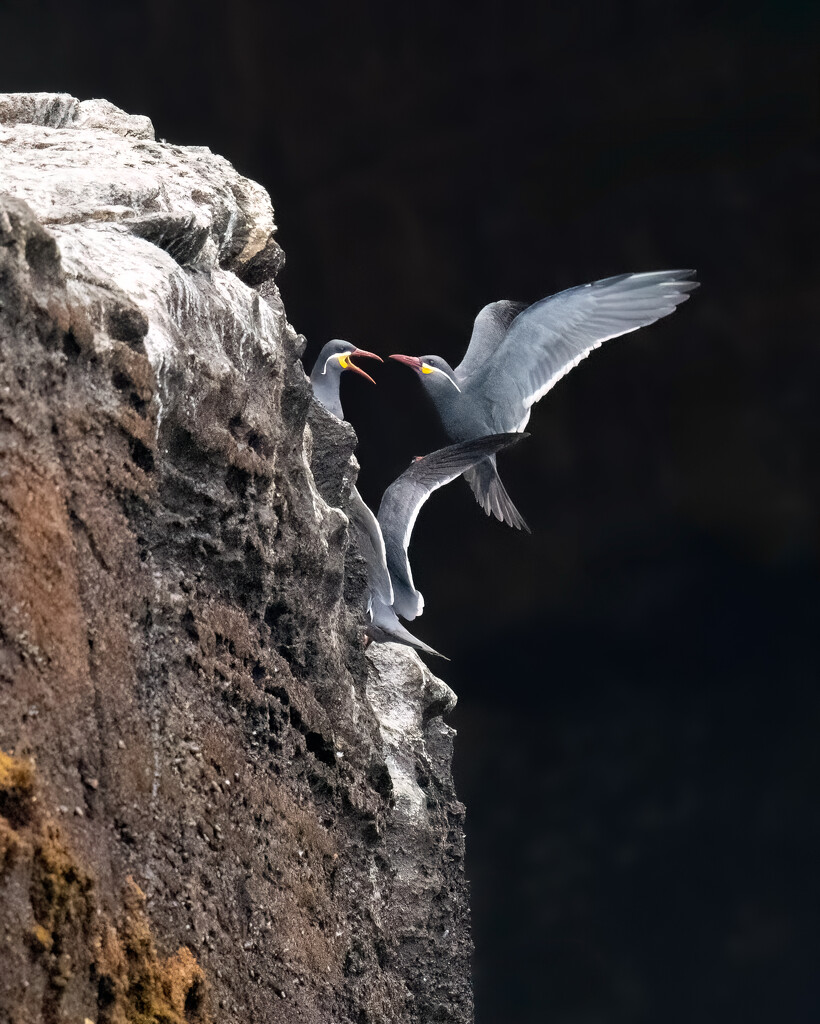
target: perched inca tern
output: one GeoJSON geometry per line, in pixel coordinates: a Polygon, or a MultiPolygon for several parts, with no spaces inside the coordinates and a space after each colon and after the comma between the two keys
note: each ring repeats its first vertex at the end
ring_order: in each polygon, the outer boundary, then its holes
{"type": "Polygon", "coordinates": [[[361,349],[345,341],[335,339],[328,342],[322,349],[314,365],[310,378],[314,395],[323,406],[340,419],[344,419],[340,396],[340,381],[342,373],[346,370],[351,370],[375,384],[372,377],[351,361],[353,357],[369,358],[383,361],[378,355],[361,349]]]}

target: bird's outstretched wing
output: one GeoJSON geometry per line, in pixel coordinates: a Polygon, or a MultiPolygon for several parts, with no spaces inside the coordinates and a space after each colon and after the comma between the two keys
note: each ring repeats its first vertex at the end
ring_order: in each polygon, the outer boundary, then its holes
{"type": "Polygon", "coordinates": [[[677,270],[615,276],[561,292],[531,305],[514,319],[491,359],[487,359],[472,373],[467,386],[470,392],[485,403],[492,427],[499,431],[523,429],[529,417],[530,407],[547,393],[557,381],[606,340],[634,331],[672,313],[698,285],[691,270],[677,270]]]}
{"type": "Polygon", "coordinates": [[[483,459],[515,443],[525,435],[518,433],[507,433],[478,438],[446,447],[414,461],[410,466],[384,493],[377,517],[385,542],[388,567],[393,586],[395,611],[405,619],[412,620],[422,613],[424,603],[422,595],[415,589],[407,553],[411,535],[419,510],[433,492],[456,478],[483,459]]]}
{"type": "Polygon", "coordinates": [[[464,357],[455,371],[459,379],[467,378],[480,367],[495,351],[503,341],[511,324],[520,313],[527,308],[527,304],[508,300],[500,300],[484,306],[475,318],[472,334],[464,357]]]}
{"type": "Polygon", "coordinates": [[[351,490],[349,510],[351,522],[355,528],[360,552],[367,566],[369,591],[368,612],[375,601],[389,607],[393,602],[393,589],[386,561],[385,543],[376,517],[361,497],[355,485],[351,490]]]}

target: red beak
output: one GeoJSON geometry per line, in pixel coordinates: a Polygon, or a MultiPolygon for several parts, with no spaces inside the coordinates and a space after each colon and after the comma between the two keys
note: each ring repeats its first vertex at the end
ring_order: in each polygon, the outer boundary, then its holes
{"type": "Polygon", "coordinates": [[[398,354],[392,354],[389,358],[393,359],[405,364],[418,371],[421,371],[422,365],[422,359],[416,357],[398,354]]]}
{"type": "Polygon", "coordinates": [[[356,348],[352,352],[348,354],[347,360],[348,368],[364,377],[375,385],[377,383],[366,372],[352,362],[352,357],[356,356],[366,358],[371,358],[380,361],[384,361],[377,355],[368,351],[356,348]]]}

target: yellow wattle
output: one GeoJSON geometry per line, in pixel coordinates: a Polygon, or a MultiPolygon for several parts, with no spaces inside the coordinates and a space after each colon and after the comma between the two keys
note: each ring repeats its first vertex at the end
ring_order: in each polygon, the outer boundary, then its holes
{"type": "Polygon", "coordinates": [[[342,369],[345,370],[348,368],[348,357],[345,355],[339,355],[339,364],[342,369]]]}
{"type": "Polygon", "coordinates": [[[423,363],[421,368],[423,373],[428,374],[429,374],[434,372],[434,368],[429,366],[423,363]]]}

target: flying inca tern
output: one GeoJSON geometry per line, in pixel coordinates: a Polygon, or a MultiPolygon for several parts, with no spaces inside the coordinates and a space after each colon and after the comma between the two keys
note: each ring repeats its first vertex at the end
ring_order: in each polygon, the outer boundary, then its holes
{"type": "Polygon", "coordinates": [[[314,395],[321,404],[340,419],[344,419],[340,396],[340,375],[346,370],[352,370],[375,384],[372,378],[363,370],[352,362],[352,357],[364,357],[383,361],[378,355],[361,349],[345,341],[335,339],[330,341],[322,348],[311,372],[310,379],[314,395]]]}
{"type": "MultiPolygon", "coordinates": [[[[569,289],[529,305],[503,300],[486,305],[477,315],[466,354],[455,370],[439,356],[390,356],[416,369],[451,441],[460,441],[495,433],[524,430],[532,408],[566,373],[606,340],[634,331],[672,313],[698,285],[691,269],[620,275],[569,289]]],[[[512,502],[498,474],[493,456],[463,474],[485,512],[512,526],[529,530],[524,520],[512,502]]]]}
{"type": "Polygon", "coordinates": [[[452,445],[416,459],[385,491],[375,518],[354,487],[351,498],[351,517],[357,530],[361,551],[368,568],[369,591],[368,610],[372,620],[366,631],[369,638],[377,642],[392,641],[405,644],[427,653],[444,657],[415,637],[399,622],[398,615],[410,621],[421,614],[424,606],[423,597],[415,588],[408,557],[408,548],[413,528],[420,509],[434,491],[450,482],[481,461],[528,436],[521,433],[506,433],[474,439],[452,445]]]}

